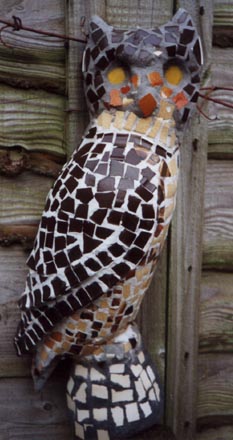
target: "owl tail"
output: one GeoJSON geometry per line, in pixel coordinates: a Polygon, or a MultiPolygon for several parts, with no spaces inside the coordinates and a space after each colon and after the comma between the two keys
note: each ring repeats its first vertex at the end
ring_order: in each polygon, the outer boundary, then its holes
{"type": "Polygon", "coordinates": [[[75,434],[73,438],[83,440],[110,440],[130,436],[148,428],[158,422],[161,416],[163,406],[161,389],[155,369],[149,356],[142,346],[140,334],[135,324],[129,324],[126,330],[113,339],[106,345],[102,346],[102,354],[94,354],[75,361],[67,385],[67,403],[73,423],[75,434]]]}
{"type": "MultiPolygon", "coordinates": [[[[39,348],[33,359],[32,364],[31,372],[34,384],[34,387],[35,391],[41,391],[50,376],[57,365],[61,359],[61,357],[57,356],[55,356],[51,351],[50,360],[43,364],[41,361],[41,352],[40,348],[39,348]]],[[[43,346],[41,345],[41,346],[43,350],[43,346]]]]}

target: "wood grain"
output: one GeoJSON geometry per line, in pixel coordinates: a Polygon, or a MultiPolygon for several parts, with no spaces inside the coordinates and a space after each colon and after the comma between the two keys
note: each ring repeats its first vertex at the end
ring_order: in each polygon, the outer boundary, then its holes
{"type": "Polygon", "coordinates": [[[36,393],[33,389],[32,379],[28,379],[1,379],[0,410],[1,440],[24,440],[25,438],[29,440],[40,440],[55,439],[66,440],[71,439],[71,434],[70,427],[67,421],[67,414],[65,406],[65,380],[60,378],[58,379],[50,380],[45,390],[40,393],[36,393]]]}
{"type": "Polygon", "coordinates": [[[233,406],[233,371],[232,354],[214,353],[207,354],[201,354],[199,357],[199,372],[198,395],[198,402],[197,406],[198,414],[198,428],[207,424],[211,427],[218,423],[221,427],[221,424],[226,424],[228,419],[229,425],[233,420],[232,410],[233,406]]]}
{"type": "MultiPolygon", "coordinates": [[[[209,130],[209,144],[228,144],[232,143],[233,133],[233,113],[231,109],[218,104],[209,104],[209,114],[213,120],[208,122],[209,130]]],[[[233,52],[231,48],[223,50],[218,48],[213,48],[211,73],[207,86],[232,87],[233,52]]],[[[233,103],[233,95],[231,91],[220,90],[213,93],[211,96],[218,99],[228,102],[232,105],[233,103]]],[[[224,152],[224,145],[223,150],[224,152]]]]}
{"type": "Polygon", "coordinates": [[[203,265],[205,269],[228,270],[232,270],[233,266],[233,197],[232,193],[233,181],[233,161],[218,161],[212,160],[208,162],[206,175],[205,204],[203,247],[203,265]]]}
{"type": "Polygon", "coordinates": [[[34,151],[42,151],[56,154],[65,157],[64,135],[65,103],[65,98],[61,96],[43,91],[25,90],[16,89],[8,86],[0,85],[1,100],[0,105],[0,147],[21,147],[27,150],[34,151]]]}
{"type": "Polygon", "coordinates": [[[24,289],[25,281],[27,272],[26,261],[28,253],[24,252],[21,246],[12,246],[6,248],[0,247],[0,277],[1,281],[0,300],[0,332],[1,336],[0,341],[0,351],[1,355],[0,364],[0,377],[9,377],[28,376],[30,372],[30,366],[31,360],[28,356],[21,358],[17,357],[13,345],[13,339],[15,335],[20,315],[20,312],[17,306],[17,302],[24,289]]]}
{"type": "Polygon", "coordinates": [[[196,438],[195,440],[232,440],[233,436],[233,426],[224,426],[222,427],[215,428],[209,429],[205,429],[201,432],[197,433],[196,438]]]}
{"type": "Polygon", "coordinates": [[[136,26],[145,27],[145,28],[158,26],[164,23],[170,19],[172,15],[173,3],[171,0],[164,0],[162,9],[159,0],[145,0],[136,2],[132,0],[124,1],[126,0],[118,0],[117,2],[114,0],[108,0],[106,8],[106,18],[108,22],[112,25],[125,29],[136,26]]]}
{"type": "Polygon", "coordinates": [[[44,210],[45,201],[47,194],[53,183],[53,179],[48,177],[42,177],[26,172],[14,179],[0,175],[0,197],[1,201],[0,210],[0,226],[15,224],[26,224],[28,225],[38,223],[40,219],[43,208],[44,210]]]}
{"type": "Polygon", "coordinates": [[[233,158],[233,143],[225,143],[223,144],[213,143],[208,145],[208,157],[209,159],[232,160],[233,158]]]}
{"type": "Polygon", "coordinates": [[[56,156],[52,154],[44,153],[33,152],[29,152],[24,149],[20,147],[13,147],[15,148],[4,149],[0,149],[0,174],[8,176],[16,176],[27,170],[29,170],[38,174],[47,176],[52,177],[57,177],[65,160],[59,156],[56,156]]]}
{"type": "MultiPolygon", "coordinates": [[[[28,88],[32,87],[48,89],[61,93],[65,93],[65,56],[64,41],[60,39],[42,36],[21,30],[16,32],[9,28],[0,33],[5,45],[0,43],[0,81],[14,86],[28,88]]],[[[64,34],[64,2],[61,0],[48,0],[45,5],[44,0],[9,0],[11,1],[1,2],[1,17],[12,22],[12,15],[19,17],[24,25],[37,29],[42,29],[62,34],[64,34]]]]}
{"type": "Polygon", "coordinates": [[[232,352],[233,340],[233,305],[232,301],[233,295],[233,275],[226,273],[204,272],[202,278],[201,288],[200,307],[199,338],[199,349],[201,353],[206,352],[232,352]]]}

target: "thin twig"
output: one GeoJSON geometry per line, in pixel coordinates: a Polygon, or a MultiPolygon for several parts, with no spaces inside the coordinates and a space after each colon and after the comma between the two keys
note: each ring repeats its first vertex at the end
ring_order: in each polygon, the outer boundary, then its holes
{"type": "Polygon", "coordinates": [[[211,98],[210,96],[204,95],[200,93],[199,92],[199,97],[203,98],[204,99],[215,103],[218,104],[222,105],[226,107],[231,108],[233,109],[233,104],[228,103],[222,100],[215,98],[211,98]]]}

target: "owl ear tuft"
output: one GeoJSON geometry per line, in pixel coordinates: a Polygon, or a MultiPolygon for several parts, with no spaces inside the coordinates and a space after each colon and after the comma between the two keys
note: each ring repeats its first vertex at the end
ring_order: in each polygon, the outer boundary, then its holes
{"type": "Polygon", "coordinates": [[[96,15],[95,15],[91,17],[91,18],[89,26],[89,35],[95,43],[100,40],[101,36],[111,33],[112,29],[113,29],[112,26],[108,25],[102,18],[96,15]]]}
{"type": "Polygon", "coordinates": [[[172,22],[182,26],[186,24],[187,25],[191,27],[194,27],[193,19],[192,18],[188,11],[182,8],[179,8],[178,10],[172,18],[172,22]]]}

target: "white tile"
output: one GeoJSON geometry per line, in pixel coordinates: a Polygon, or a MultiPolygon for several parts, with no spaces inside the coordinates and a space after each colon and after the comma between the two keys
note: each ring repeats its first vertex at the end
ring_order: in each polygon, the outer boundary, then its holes
{"type": "Polygon", "coordinates": [[[141,373],[143,368],[142,367],[140,364],[136,364],[138,365],[133,365],[132,364],[131,369],[135,377],[139,377],[141,373]]]}
{"type": "Polygon", "coordinates": [[[124,373],[125,369],[125,365],[123,364],[113,364],[112,366],[111,364],[109,371],[110,369],[110,373],[124,373]]]}
{"type": "Polygon", "coordinates": [[[80,376],[86,379],[88,378],[88,369],[85,367],[81,365],[77,365],[75,368],[75,375],[80,376]]]}
{"type": "Polygon", "coordinates": [[[154,386],[154,388],[157,400],[160,401],[160,390],[158,385],[155,381],[154,386]]]}
{"type": "Polygon", "coordinates": [[[75,394],[74,399],[74,400],[78,400],[79,402],[86,403],[87,399],[87,395],[86,391],[87,385],[86,383],[82,383],[80,387],[79,388],[78,392],[75,394]]]}
{"type": "Polygon", "coordinates": [[[95,420],[100,421],[106,421],[108,416],[107,412],[107,408],[95,408],[93,411],[93,416],[95,420]]]}
{"type": "Polygon", "coordinates": [[[118,406],[111,409],[113,419],[116,426],[123,426],[124,424],[124,412],[122,408],[118,406]]]}
{"type": "Polygon", "coordinates": [[[147,374],[145,370],[143,370],[140,376],[141,379],[144,387],[146,391],[151,387],[151,383],[147,374]]]}
{"type": "Polygon", "coordinates": [[[130,379],[129,375],[113,374],[111,374],[111,381],[118,384],[124,388],[130,388],[131,382],[130,384],[130,379]]]}
{"type": "Polygon", "coordinates": [[[151,367],[149,366],[148,365],[147,369],[146,369],[150,379],[152,383],[154,382],[156,378],[154,373],[151,367]]]}
{"type": "Polygon", "coordinates": [[[140,378],[138,378],[140,379],[135,382],[135,387],[138,395],[138,399],[139,401],[143,400],[146,396],[146,393],[141,381],[140,378]]]}
{"type": "Polygon", "coordinates": [[[99,440],[110,440],[110,438],[108,432],[109,431],[103,430],[99,430],[97,431],[98,439],[99,440]]]}
{"type": "Polygon", "coordinates": [[[80,423],[81,422],[86,419],[89,418],[90,414],[89,410],[80,410],[80,408],[77,412],[77,419],[80,423]]]}
{"type": "Polygon", "coordinates": [[[106,386],[95,384],[93,384],[92,387],[92,396],[95,397],[104,399],[108,399],[108,390],[106,386]]]}
{"type": "Polygon", "coordinates": [[[126,402],[133,401],[133,391],[130,389],[122,391],[117,391],[113,390],[111,391],[112,397],[112,401],[113,403],[122,402],[126,402]]]}
{"type": "Polygon", "coordinates": [[[91,382],[92,381],[98,381],[96,382],[103,380],[105,380],[106,379],[104,375],[99,372],[99,371],[94,368],[91,368],[90,375],[91,382]]]}
{"type": "Polygon", "coordinates": [[[128,404],[125,406],[126,410],[126,415],[129,423],[130,422],[136,421],[140,420],[140,415],[138,410],[138,406],[137,403],[130,403],[132,404],[128,404]]]}
{"type": "Polygon", "coordinates": [[[71,394],[74,386],[74,381],[72,377],[70,377],[67,384],[67,390],[69,394],[71,394]]]}
{"type": "Polygon", "coordinates": [[[146,403],[142,403],[141,402],[140,407],[142,410],[145,416],[146,417],[147,417],[152,414],[152,410],[150,405],[149,402],[144,402],[146,403]]]}
{"type": "Polygon", "coordinates": [[[76,422],[75,423],[75,435],[81,439],[84,440],[85,438],[84,429],[82,425],[76,422]]]}
{"type": "Polygon", "coordinates": [[[141,351],[138,356],[138,358],[141,364],[142,363],[143,364],[145,360],[145,357],[142,351],[141,351]]]}
{"type": "Polygon", "coordinates": [[[149,393],[149,399],[153,401],[157,400],[156,397],[154,390],[155,389],[151,389],[149,393]]]}

